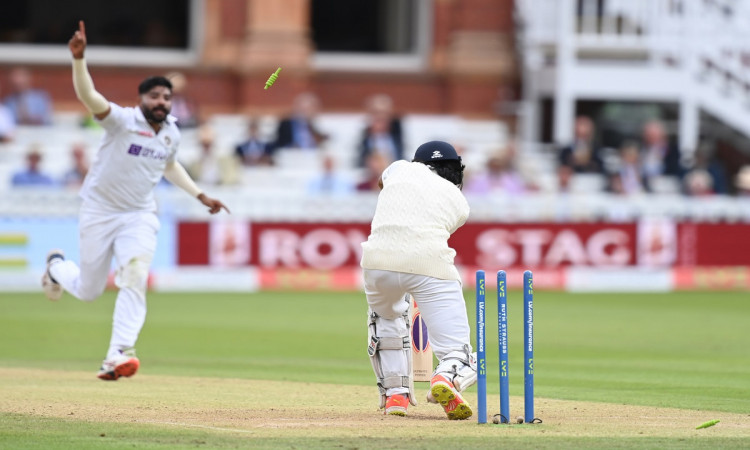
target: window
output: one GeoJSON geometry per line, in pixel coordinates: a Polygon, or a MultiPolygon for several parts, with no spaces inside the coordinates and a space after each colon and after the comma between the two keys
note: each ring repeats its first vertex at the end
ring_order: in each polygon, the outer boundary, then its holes
{"type": "Polygon", "coordinates": [[[313,63],[319,69],[374,70],[419,70],[424,64],[429,34],[431,2],[427,0],[390,0],[368,1],[334,0],[313,0],[311,4],[311,22],[312,38],[316,51],[313,63]]]}
{"type": "Polygon", "coordinates": [[[0,2],[0,60],[24,62],[56,62],[68,59],[68,53],[60,51],[78,27],[78,20],[85,20],[92,61],[125,64],[132,62],[140,65],[147,64],[158,55],[154,64],[177,63],[179,59],[186,59],[191,54],[197,27],[192,23],[203,0],[129,0],[125,2],[92,0],[25,0],[27,1],[0,2]]]}

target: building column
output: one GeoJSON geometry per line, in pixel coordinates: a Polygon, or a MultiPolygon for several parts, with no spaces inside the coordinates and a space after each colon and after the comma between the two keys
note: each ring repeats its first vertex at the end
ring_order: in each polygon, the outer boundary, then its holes
{"type": "Polygon", "coordinates": [[[695,152],[699,144],[700,124],[700,115],[695,93],[695,77],[698,71],[697,57],[694,50],[696,46],[696,32],[700,19],[694,5],[684,5],[684,11],[687,29],[691,31],[685,38],[685,42],[682,46],[682,63],[683,89],[680,97],[679,112],[678,139],[682,162],[692,165],[695,152]]]}
{"type": "Polygon", "coordinates": [[[236,64],[241,79],[240,86],[240,110],[249,113],[261,108],[267,110],[274,105],[291,105],[295,96],[308,89],[311,71],[310,56],[313,50],[310,35],[310,0],[247,0],[246,32],[239,59],[236,64]],[[279,80],[271,89],[264,90],[266,80],[279,67],[283,68],[279,80]]]}
{"type": "Polygon", "coordinates": [[[438,3],[438,8],[451,9],[451,33],[442,39],[447,40],[447,48],[435,50],[441,52],[433,58],[433,62],[444,63],[449,99],[448,112],[461,114],[470,111],[485,110],[487,116],[497,117],[497,103],[504,98],[505,93],[500,92],[500,88],[514,83],[516,59],[513,49],[512,0],[466,0],[459,2],[445,0],[438,3]],[[497,3],[502,3],[504,8],[498,8],[497,3]]]}
{"type": "Polygon", "coordinates": [[[556,80],[553,127],[553,139],[556,144],[561,145],[571,141],[573,137],[573,128],[575,112],[575,96],[572,90],[570,79],[575,60],[574,38],[575,6],[572,0],[560,0],[558,4],[559,11],[558,16],[558,39],[556,53],[556,80]]]}

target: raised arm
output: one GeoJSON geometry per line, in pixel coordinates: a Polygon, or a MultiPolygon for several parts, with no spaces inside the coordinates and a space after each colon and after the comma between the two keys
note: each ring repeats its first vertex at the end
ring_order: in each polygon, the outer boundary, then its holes
{"type": "Polygon", "coordinates": [[[88,71],[86,61],[84,55],[87,41],[86,40],[85,25],[82,19],[79,23],[79,28],[74,34],[68,43],[73,59],[72,65],[73,71],[73,84],[77,97],[96,118],[100,120],[104,119],[110,113],[110,107],[109,103],[100,93],[95,90],[93,81],[88,71]]]}

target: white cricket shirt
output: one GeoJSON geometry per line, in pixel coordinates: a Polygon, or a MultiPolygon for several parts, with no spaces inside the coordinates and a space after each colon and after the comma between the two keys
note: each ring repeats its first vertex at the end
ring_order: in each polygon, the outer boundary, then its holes
{"type": "Polygon", "coordinates": [[[107,117],[99,122],[105,130],[100,149],[96,154],[80,192],[85,208],[91,208],[102,211],[116,212],[137,211],[156,211],[153,189],[162,178],[167,162],[174,160],[180,140],[180,133],[175,123],[176,119],[171,115],[164,121],[158,135],[148,123],[139,107],[122,107],[110,102],[111,110],[107,117]]]}
{"type": "Polygon", "coordinates": [[[469,205],[458,187],[436,174],[426,164],[403,161],[395,161],[382,174],[384,189],[380,192],[368,240],[362,244],[363,251],[361,263],[363,268],[418,274],[441,279],[461,281],[454,263],[455,251],[448,246],[448,239],[453,232],[465,223],[469,215],[469,205]]]}

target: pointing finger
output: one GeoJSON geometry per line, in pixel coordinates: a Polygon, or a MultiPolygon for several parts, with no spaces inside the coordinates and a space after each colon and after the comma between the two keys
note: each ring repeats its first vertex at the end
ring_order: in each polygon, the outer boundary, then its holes
{"type": "Polygon", "coordinates": [[[85,39],[86,34],[85,29],[85,25],[83,20],[80,20],[79,23],[79,30],[83,38],[84,37],[85,39]]]}

